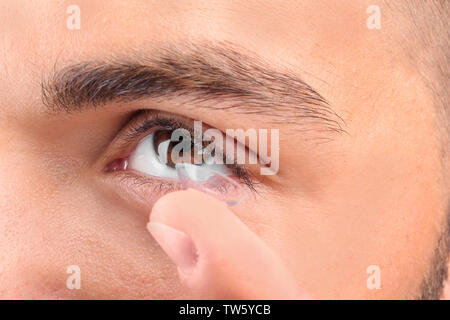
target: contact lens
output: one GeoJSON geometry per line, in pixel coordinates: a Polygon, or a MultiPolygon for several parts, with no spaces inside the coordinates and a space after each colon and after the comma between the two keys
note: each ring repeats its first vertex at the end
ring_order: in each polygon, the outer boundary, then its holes
{"type": "Polygon", "coordinates": [[[248,192],[237,182],[222,172],[215,170],[214,165],[196,165],[189,163],[176,163],[175,167],[181,184],[186,188],[192,188],[208,194],[226,203],[231,206],[239,204],[248,197],[248,192]]]}

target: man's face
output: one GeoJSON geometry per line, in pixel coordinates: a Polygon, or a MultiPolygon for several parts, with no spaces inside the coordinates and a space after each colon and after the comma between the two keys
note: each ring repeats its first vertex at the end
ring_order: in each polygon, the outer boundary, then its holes
{"type": "Polygon", "coordinates": [[[129,172],[105,172],[104,168],[113,161],[129,154],[145,134],[117,145],[137,110],[154,110],[183,119],[201,120],[205,125],[224,131],[229,128],[279,128],[280,166],[275,176],[256,176],[258,196],[232,211],[279,255],[302,286],[315,298],[409,298],[417,296],[431,263],[445,221],[441,181],[439,147],[431,98],[396,37],[399,30],[395,22],[382,14],[382,29],[368,29],[366,8],[374,1],[143,1],[23,1],[11,0],[2,2],[0,13],[0,173],[0,298],[190,298],[190,293],[179,284],[176,269],[145,229],[152,202],[141,201],[147,185],[130,182],[129,172]],[[328,101],[329,108],[308,117],[307,109],[284,108],[261,101],[257,112],[227,109],[227,98],[208,98],[208,104],[179,95],[106,102],[74,112],[50,112],[41,99],[41,81],[50,79],[63,68],[91,61],[109,62],[144,57],[160,56],[163,48],[175,47],[182,53],[206,45],[210,48],[231,48],[275,71],[300,78],[328,101]],[[80,266],[82,280],[82,290],[66,289],[67,269],[70,265],[80,266]],[[75,3],[81,10],[80,30],[67,28],[67,7],[75,3]],[[367,267],[377,265],[381,273],[381,289],[369,290],[367,267]]]}

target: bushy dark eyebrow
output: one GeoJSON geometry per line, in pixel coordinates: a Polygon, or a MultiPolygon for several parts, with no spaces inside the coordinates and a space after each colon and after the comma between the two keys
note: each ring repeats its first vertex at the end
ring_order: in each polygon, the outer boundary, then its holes
{"type": "Polygon", "coordinates": [[[271,123],[280,124],[294,124],[303,127],[307,124],[320,124],[320,129],[338,132],[342,132],[343,121],[332,109],[327,101],[315,90],[294,74],[275,70],[266,62],[259,58],[247,55],[226,44],[216,45],[186,46],[179,48],[175,46],[162,48],[148,56],[135,53],[124,59],[119,58],[102,61],[91,61],[74,64],[57,71],[42,82],[42,100],[49,110],[56,112],[68,112],[81,111],[86,108],[101,106],[111,102],[129,102],[146,98],[166,98],[189,97],[189,102],[208,103],[209,110],[226,109],[237,114],[257,114],[269,118],[271,123]]]}

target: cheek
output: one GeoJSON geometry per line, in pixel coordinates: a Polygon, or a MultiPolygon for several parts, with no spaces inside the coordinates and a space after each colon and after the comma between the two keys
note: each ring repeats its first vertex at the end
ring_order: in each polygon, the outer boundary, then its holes
{"type": "Polygon", "coordinates": [[[430,176],[412,174],[419,162],[411,163],[411,157],[405,157],[391,149],[389,159],[378,154],[379,150],[373,149],[364,157],[352,160],[348,158],[337,173],[329,181],[329,186],[313,196],[304,194],[297,190],[287,196],[279,199],[267,197],[257,207],[237,213],[242,220],[266,242],[284,261],[294,273],[300,284],[314,297],[329,299],[334,298],[405,298],[417,293],[435,248],[441,220],[439,214],[439,193],[433,188],[426,187],[437,183],[430,176]],[[379,266],[381,280],[381,290],[372,290],[367,287],[367,280],[372,274],[367,271],[370,266],[379,266]]]}
{"type": "Polygon", "coordinates": [[[9,180],[6,174],[2,176],[0,187],[0,198],[8,200],[1,202],[0,229],[0,297],[5,298],[26,298],[30,299],[49,298],[98,298],[114,298],[118,299],[131,298],[178,298],[183,296],[183,292],[178,286],[177,272],[168,259],[151,238],[146,229],[147,215],[131,211],[107,199],[95,189],[87,184],[79,185],[74,183],[55,187],[46,186],[49,180],[42,180],[41,184],[37,183],[37,178],[30,175],[28,183],[20,185],[9,180]],[[73,265],[80,266],[81,290],[69,290],[66,285],[67,279],[72,275],[67,273],[67,268],[73,265]]]}
{"type": "Polygon", "coordinates": [[[312,206],[307,200],[293,194],[286,196],[278,197],[272,192],[260,196],[257,202],[246,207],[245,202],[241,205],[232,208],[233,212],[275,252],[283,261],[298,280],[299,285],[308,291],[311,290],[309,279],[314,278],[314,274],[315,270],[313,261],[306,259],[311,257],[311,253],[320,255],[327,250],[318,251],[311,251],[320,249],[311,247],[321,229],[311,227],[311,211],[315,216],[320,210],[311,210],[307,208],[312,206]]]}

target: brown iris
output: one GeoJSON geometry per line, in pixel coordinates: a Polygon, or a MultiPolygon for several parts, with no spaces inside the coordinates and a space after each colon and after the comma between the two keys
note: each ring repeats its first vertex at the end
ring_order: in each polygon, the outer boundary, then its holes
{"type": "MultiPolygon", "coordinates": [[[[190,157],[185,157],[182,155],[175,157],[177,158],[172,158],[172,151],[175,145],[181,142],[175,141],[171,141],[172,134],[173,130],[167,129],[160,129],[154,133],[154,147],[160,159],[166,159],[167,156],[167,161],[166,165],[171,166],[169,167],[175,168],[175,164],[178,162],[189,162],[194,164],[194,144],[192,140],[188,137],[183,137],[189,142],[190,140],[190,145],[186,148],[184,150],[185,152],[187,148],[190,152],[190,157]],[[166,142],[169,141],[167,149],[163,149],[166,154],[159,154],[159,147],[161,143],[166,142]]],[[[202,148],[205,148],[211,142],[202,142],[202,148]]],[[[215,151],[214,149],[211,154],[214,158],[215,151]]],[[[183,144],[185,141],[183,139],[183,144]]]]}

